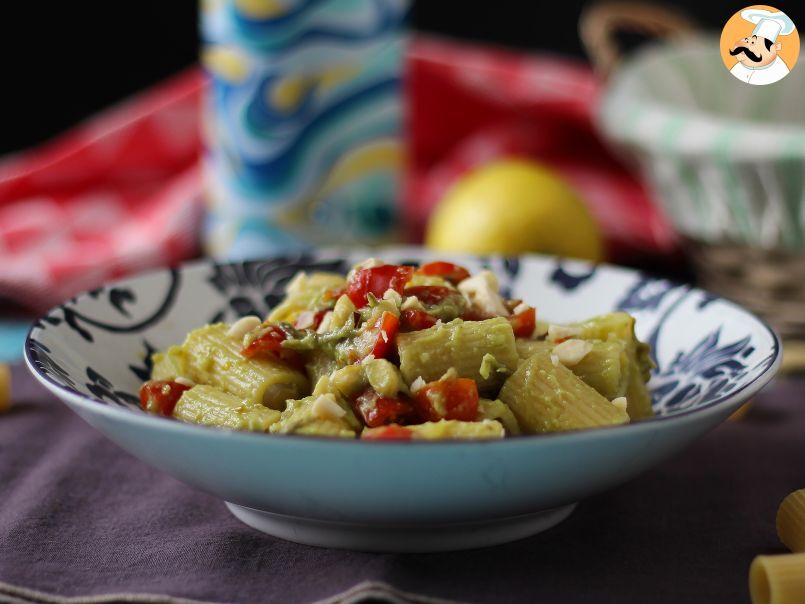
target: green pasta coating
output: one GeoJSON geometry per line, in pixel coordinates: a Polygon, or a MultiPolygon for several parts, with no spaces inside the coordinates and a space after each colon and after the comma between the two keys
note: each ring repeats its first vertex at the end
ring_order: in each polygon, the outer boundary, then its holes
{"type": "Polygon", "coordinates": [[[459,377],[475,379],[481,393],[496,393],[508,374],[498,371],[490,371],[485,378],[481,374],[484,356],[488,354],[492,355],[499,366],[504,367],[510,374],[517,368],[518,359],[512,327],[507,319],[500,317],[481,321],[464,321],[459,319],[423,330],[397,335],[397,342],[400,360],[400,370],[405,381],[409,386],[419,376],[426,382],[438,380],[447,370],[454,368],[459,377]]]}
{"type": "Polygon", "coordinates": [[[274,424],[280,420],[280,412],[268,408],[262,405],[246,401],[212,386],[204,385],[196,385],[183,393],[176,405],[173,412],[173,417],[181,421],[191,423],[224,427],[241,430],[268,432],[274,424]]]}
{"type": "MultiPolygon", "coordinates": [[[[593,347],[578,363],[568,367],[586,383],[594,388],[607,399],[612,400],[622,396],[626,396],[631,373],[630,360],[623,342],[617,338],[611,337],[608,341],[594,340],[588,340],[593,347]]],[[[551,351],[554,345],[547,341],[537,341],[518,339],[516,344],[518,353],[523,360],[540,351],[551,351]]]]}
{"type": "MultiPolygon", "coordinates": [[[[308,381],[305,375],[281,362],[265,358],[245,358],[240,352],[243,343],[226,336],[229,326],[223,323],[201,327],[189,333],[181,348],[186,377],[197,383],[213,385],[229,393],[253,403],[261,403],[276,409],[283,409],[286,400],[296,398],[309,391],[308,381]]],[[[177,356],[178,352],[173,352],[171,356],[177,356]]]]}
{"type": "Polygon", "coordinates": [[[614,405],[595,390],[586,384],[569,369],[560,363],[554,364],[549,351],[545,350],[536,353],[522,363],[515,373],[506,380],[499,397],[512,410],[522,431],[528,434],[576,430],[629,422],[628,413],[614,405]]]}
{"type": "Polygon", "coordinates": [[[281,419],[271,427],[271,433],[279,433],[354,438],[361,425],[353,413],[349,405],[340,398],[330,395],[332,401],[339,406],[343,413],[342,417],[322,417],[316,413],[316,404],[319,397],[314,395],[298,400],[290,400],[281,415],[281,419]]]}
{"type": "Polygon", "coordinates": [[[637,339],[634,330],[635,318],[624,312],[616,312],[596,317],[573,325],[580,332],[577,337],[590,340],[615,341],[622,344],[628,362],[623,366],[625,374],[623,380],[626,385],[624,394],[628,401],[628,412],[632,420],[652,416],[651,396],[646,385],[650,378],[650,373],[654,365],[649,354],[650,347],[637,339]]]}
{"type": "Polygon", "coordinates": [[[517,435],[522,434],[516,418],[509,407],[499,399],[493,400],[480,398],[479,401],[479,408],[478,421],[486,419],[499,421],[504,427],[507,433],[511,435],[517,435]]]}

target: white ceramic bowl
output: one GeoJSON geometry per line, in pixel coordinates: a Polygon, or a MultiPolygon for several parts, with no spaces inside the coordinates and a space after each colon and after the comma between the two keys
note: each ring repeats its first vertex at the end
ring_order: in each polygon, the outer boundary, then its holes
{"type": "MultiPolygon", "coordinates": [[[[489,442],[369,442],[237,432],[185,424],[141,412],[135,396],[142,381],[148,377],[148,356],[155,350],[180,342],[188,331],[209,321],[232,320],[242,314],[263,313],[280,298],[284,285],[297,270],[315,268],[345,271],[352,263],[366,257],[366,252],[323,252],[235,264],[195,263],[177,269],[149,273],[94,290],[53,309],[33,326],[26,343],[26,361],[37,378],[84,419],[132,454],[192,485],[223,498],[236,517],[261,530],[291,540],[318,545],[380,551],[429,551],[466,548],[505,542],[544,530],[567,517],[576,501],[623,482],[657,464],[720,423],[771,379],[780,363],[780,344],[773,330],[737,305],[696,289],[617,268],[531,256],[512,259],[449,257],[475,271],[486,266],[497,272],[509,294],[535,304],[541,317],[566,322],[621,308],[636,315],[639,335],[653,346],[658,367],[651,382],[657,417],[624,426],[489,442]]],[[[417,262],[432,255],[417,248],[386,250],[379,255],[389,262],[417,262]]]]}

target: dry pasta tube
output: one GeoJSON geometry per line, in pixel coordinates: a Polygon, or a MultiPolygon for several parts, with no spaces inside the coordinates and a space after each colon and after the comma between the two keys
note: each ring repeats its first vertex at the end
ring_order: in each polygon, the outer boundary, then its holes
{"type": "Polygon", "coordinates": [[[749,583],[750,593],[753,604],[800,604],[805,601],[805,553],[764,556],[758,556],[753,560],[749,573],[749,583]]]}
{"type": "Polygon", "coordinates": [[[728,420],[733,421],[739,421],[744,419],[748,414],[752,406],[752,400],[746,402],[729,416],[728,420]]]}
{"type": "Polygon", "coordinates": [[[8,365],[0,363],[0,413],[2,413],[9,410],[11,406],[11,373],[8,365]]]}
{"type": "MultiPolygon", "coordinates": [[[[776,520],[777,532],[781,542],[793,552],[805,552],[805,488],[790,493],[783,501],[778,510],[776,520]]],[[[802,595],[805,601],[805,591],[802,595]]]]}

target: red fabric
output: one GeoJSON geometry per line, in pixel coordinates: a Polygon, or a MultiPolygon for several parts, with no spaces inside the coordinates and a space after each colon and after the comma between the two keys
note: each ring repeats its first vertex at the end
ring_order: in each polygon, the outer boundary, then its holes
{"type": "Polygon", "coordinates": [[[199,164],[200,140],[198,122],[200,93],[204,82],[199,70],[192,69],[141,95],[87,121],[52,142],[35,149],[7,157],[0,161],[0,296],[39,310],[79,292],[132,271],[174,263],[195,254],[201,215],[199,164]]]}
{"type": "Polygon", "coordinates": [[[592,120],[601,87],[589,67],[574,61],[551,56],[535,56],[424,37],[414,40],[409,53],[407,81],[409,165],[405,193],[409,218],[416,236],[422,235],[429,212],[459,176],[475,167],[502,156],[527,156],[556,169],[580,193],[605,233],[612,260],[625,260],[637,254],[666,253],[675,249],[675,236],[667,221],[651,203],[642,186],[610,153],[598,136],[592,120]]]}

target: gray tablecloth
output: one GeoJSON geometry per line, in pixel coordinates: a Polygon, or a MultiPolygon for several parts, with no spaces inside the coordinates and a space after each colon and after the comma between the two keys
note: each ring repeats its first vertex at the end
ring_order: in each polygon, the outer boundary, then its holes
{"type": "Polygon", "coordinates": [[[22,367],[14,367],[13,410],[0,418],[0,601],[59,601],[57,597],[105,596],[134,600],[133,594],[223,602],[306,602],[334,598],[355,601],[380,594],[399,601],[457,600],[470,602],[731,603],[748,601],[747,571],[756,554],[783,552],[775,533],[775,514],[779,501],[793,489],[805,487],[805,381],[779,381],[759,396],[747,419],[722,425],[679,456],[626,485],[581,503],[570,519],[546,533],[508,545],[458,553],[418,555],[382,555],[322,549],[287,542],[255,532],[232,517],[220,501],[143,464],[110,443],[32,381],[22,367]]]}

